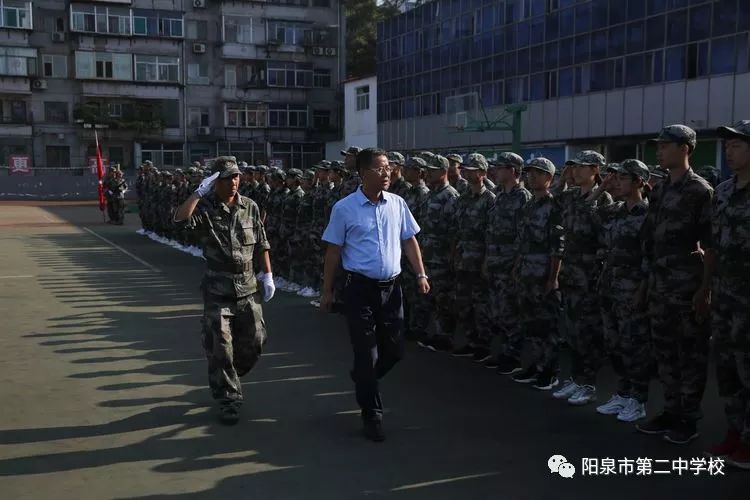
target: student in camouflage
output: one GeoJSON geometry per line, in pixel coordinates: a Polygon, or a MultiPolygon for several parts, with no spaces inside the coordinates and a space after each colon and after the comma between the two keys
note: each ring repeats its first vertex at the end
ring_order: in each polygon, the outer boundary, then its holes
{"type": "Polygon", "coordinates": [[[750,469],[750,258],[750,176],[750,120],[743,120],[730,127],[722,127],[717,130],[724,140],[727,162],[734,176],[718,186],[714,197],[712,214],[713,248],[710,252],[716,255],[716,276],[713,292],[713,335],[717,357],[717,377],[720,395],[724,398],[728,432],[723,442],[709,449],[708,453],[714,456],[725,457],[729,464],[746,470],[750,469]]]}
{"type": "Polygon", "coordinates": [[[284,255],[284,265],[280,272],[287,282],[291,282],[286,291],[296,293],[302,289],[300,282],[303,278],[304,270],[303,261],[297,243],[302,240],[294,239],[298,232],[296,226],[298,211],[305,194],[301,186],[303,172],[295,168],[287,170],[286,185],[289,190],[282,203],[279,225],[279,237],[284,246],[281,251],[284,255]]]}
{"type": "Polygon", "coordinates": [[[617,392],[604,404],[597,407],[597,412],[606,415],[616,415],[619,421],[631,422],[644,418],[653,358],[650,346],[649,322],[646,314],[643,291],[647,285],[646,277],[641,268],[643,257],[641,241],[641,233],[648,211],[649,204],[643,193],[650,174],[647,166],[636,159],[627,159],[617,165],[614,170],[592,194],[593,201],[599,201],[606,191],[621,201],[607,205],[596,204],[595,219],[600,228],[607,228],[603,239],[606,261],[598,285],[604,330],[604,336],[611,363],[618,377],[617,392]]]}
{"type": "Polygon", "coordinates": [[[344,156],[344,166],[348,173],[347,178],[344,180],[342,188],[342,198],[345,197],[354,192],[359,188],[361,181],[356,166],[356,160],[357,156],[362,149],[358,147],[350,147],[346,150],[340,153],[344,156]]]}
{"type": "Polygon", "coordinates": [[[301,287],[297,294],[304,297],[313,297],[313,276],[316,258],[312,246],[312,242],[309,237],[313,218],[313,207],[316,175],[314,170],[306,170],[302,173],[301,188],[304,194],[299,202],[294,229],[291,239],[293,251],[291,260],[297,263],[299,276],[298,283],[301,287]]]}
{"type": "Polygon", "coordinates": [[[522,339],[520,328],[516,284],[511,275],[517,254],[517,243],[519,218],[523,207],[531,198],[531,193],[520,185],[520,177],[523,166],[523,159],[517,154],[506,152],[499,154],[497,159],[489,162],[489,169],[498,187],[494,204],[488,214],[485,261],[483,271],[489,282],[489,311],[491,322],[491,334],[500,336],[500,351],[494,359],[487,362],[486,366],[497,370],[499,374],[510,375],[522,371],[521,358],[522,339]]]}
{"type": "Polygon", "coordinates": [[[657,161],[669,171],[669,177],[661,184],[655,187],[649,198],[651,204],[644,228],[644,271],[649,272],[648,303],[653,348],[665,397],[664,413],[635,427],[643,433],[661,435],[668,441],[677,444],[686,444],[698,437],[697,420],[701,418],[701,402],[706,385],[710,335],[709,308],[713,264],[710,252],[703,256],[711,247],[711,203],[713,191],[709,184],[689,167],[689,158],[696,146],[696,133],[686,125],[671,125],[663,129],[657,139],[657,161]]]}
{"type": "MultiPolygon", "coordinates": [[[[416,275],[411,268],[405,255],[402,259],[402,285],[404,316],[404,337],[408,340],[421,340],[425,332],[420,330],[427,321],[426,317],[414,317],[418,314],[425,314],[427,310],[426,304],[428,300],[427,296],[418,292],[416,275]]],[[[406,161],[404,171],[404,177],[409,189],[402,196],[414,218],[421,227],[423,207],[429,197],[429,191],[424,180],[424,174],[427,164],[425,160],[415,156],[406,161]]]]}
{"type": "Polygon", "coordinates": [[[559,279],[563,302],[565,325],[572,358],[571,376],[553,396],[557,399],[565,400],[572,405],[583,405],[596,400],[596,376],[605,357],[601,310],[596,285],[601,267],[599,248],[599,225],[595,223],[593,215],[597,207],[612,204],[612,197],[605,191],[595,200],[591,199],[590,195],[600,182],[599,172],[606,164],[604,157],[597,152],[588,150],[579,152],[574,159],[568,160],[560,183],[555,191],[555,198],[561,210],[565,235],[565,247],[559,279]],[[575,187],[568,185],[572,181],[575,187]]]}
{"type": "Polygon", "coordinates": [[[461,174],[461,167],[463,163],[463,159],[461,155],[453,153],[446,156],[449,162],[448,178],[451,186],[461,195],[462,195],[469,189],[468,182],[461,174]]]}
{"type": "Polygon", "coordinates": [[[454,261],[456,286],[456,305],[458,325],[463,331],[467,339],[466,345],[453,351],[453,356],[464,357],[472,357],[475,362],[486,362],[491,356],[489,345],[489,336],[488,299],[487,295],[488,287],[486,277],[481,273],[485,255],[488,218],[488,213],[494,203],[495,195],[485,187],[484,182],[488,168],[487,158],[480,154],[469,154],[463,167],[469,183],[469,191],[458,199],[454,221],[456,243],[453,257],[454,261]]]}
{"type": "Polygon", "coordinates": [[[265,221],[266,215],[266,208],[268,203],[268,199],[270,195],[271,188],[267,181],[268,167],[264,165],[258,165],[255,169],[254,176],[257,183],[257,186],[254,193],[253,201],[255,201],[259,208],[261,214],[261,218],[265,221]]]}
{"type": "MultiPolygon", "coordinates": [[[[315,168],[315,175],[317,184],[312,193],[312,218],[308,235],[310,250],[310,271],[312,279],[312,283],[311,287],[313,292],[317,292],[320,290],[323,268],[323,247],[321,238],[328,221],[327,208],[327,199],[332,188],[332,184],[329,180],[330,174],[330,162],[323,160],[315,168]]],[[[319,295],[316,293],[309,294],[313,296],[319,295]]]]}
{"type": "Polygon", "coordinates": [[[532,383],[538,390],[549,390],[558,385],[559,337],[557,330],[560,302],[558,278],[564,245],[561,211],[549,189],[555,172],[555,166],[546,158],[539,157],[526,162],[524,169],[527,173],[527,186],[533,197],[523,208],[520,215],[518,239],[518,256],[512,273],[517,285],[522,336],[531,346],[531,360],[527,369],[512,376],[513,380],[520,383],[532,383]]]}
{"type": "Polygon", "coordinates": [[[391,168],[391,184],[388,190],[390,192],[398,195],[404,198],[411,187],[409,183],[404,179],[402,170],[405,164],[405,157],[399,152],[392,151],[387,154],[388,161],[391,168]]]}
{"type": "MultiPolygon", "coordinates": [[[[285,198],[289,191],[286,185],[286,174],[281,170],[274,170],[271,175],[271,190],[268,200],[265,225],[269,242],[272,248],[281,249],[274,255],[274,267],[281,272],[286,273],[285,259],[280,232],[282,206],[285,198]]],[[[286,285],[285,279],[277,279],[280,289],[286,285]]]]}
{"type": "Polygon", "coordinates": [[[220,157],[214,163],[214,174],[203,181],[197,190],[176,211],[174,221],[197,232],[206,262],[206,270],[201,284],[204,300],[204,311],[202,321],[202,342],[208,362],[209,385],[214,399],[219,402],[221,421],[232,425],[238,421],[243,396],[240,378],[252,369],[260,357],[266,338],[266,333],[257,281],[253,269],[254,254],[259,255],[263,272],[263,298],[266,302],[272,298],[275,290],[268,251],[269,247],[257,205],[249,199],[238,194],[240,172],[234,157],[220,157]]]}

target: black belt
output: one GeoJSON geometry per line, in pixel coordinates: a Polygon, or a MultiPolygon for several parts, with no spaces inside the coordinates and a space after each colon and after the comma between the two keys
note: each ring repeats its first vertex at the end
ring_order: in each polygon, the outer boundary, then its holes
{"type": "Polygon", "coordinates": [[[240,263],[220,263],[211,261],[207,261],[207,265],[208,269],[218,272],[226,272],[230,273],[239,274],[249,272],[253,270],[252,262],[240,263]]]}
{"type": "Polygon", "coordinates": [[[376,286],[382,288],[386,288],[390,287],[395,284],[399,276],[397,275],[387,280],[376,280],[355,272],[346,271],[347,279],[349,281],[355,281],[366,284],[376,286]]]}

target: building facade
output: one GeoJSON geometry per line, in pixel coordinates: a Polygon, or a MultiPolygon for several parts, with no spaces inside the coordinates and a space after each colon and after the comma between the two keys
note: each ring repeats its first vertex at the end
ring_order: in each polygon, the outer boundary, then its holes
{"type": "Polygon", "coordinates": [[[584,148],[601,150],[615,160],[635,156],[653,164],[655,151],[645,142],[667,124],[684,123],[697,130],[701,139],[692,160],[697,165],[721,165],[723,153],[712,131],[717,126],[750,117],[750,42],[750,3],[744,0],[433,0],[378,25],[378,126],[381,145],[394,149],[485,150],[488,154],[510,148],[511,134],[505,130],[469,131],[472,120],[501,117],[505,106],[524,103],[528,108],[522,115],[522,152],[528,156],[543,154],[558,162],[584,148]]]}
{"type": "Polygon", "coordinates": [[[340,134],[343,115],[339,87],[344,71],[344,20],[341,0],[107,0],[87,1],[35,0],[0,0],[0,95],[3,121],[0,125],[0,165],[9,165],[19,157],[28,157],[35,170],[56,169],[83,174],[95,155],[94,128],[98,134],[106,159],[130,169],[148,159],[163,168],[183,167],[191,161],[230,153],[249,163],[272,163],[286,167],[305,167],[323,158],[325,143],[340,134]]]}
{"type": "Polygon", "coordinates": [[[378,146],[376,105],[377,101],[377,80],[375,76],[365,78],[355,79],[344,82],[344,103],[345,123],[344,147],[356,146],[364,148],[378,146]]]}

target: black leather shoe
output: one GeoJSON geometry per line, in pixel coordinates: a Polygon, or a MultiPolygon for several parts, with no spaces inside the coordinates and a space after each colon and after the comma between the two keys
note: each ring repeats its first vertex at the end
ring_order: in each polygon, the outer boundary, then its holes
{"type": "Polygon", "coordinates": [[[226,425],[234,425],[238,423],[239,419],[239,408],[233,405],[222,405],[219,410],[219,418],[221,422],[226,425]]]}
{"type": "Polygon", "coordinates": [[[378,421],[364,421],[363,433],[366,438],[374,442],[383,442],[386,438],[383,429],[382,422],[378,421]]]}

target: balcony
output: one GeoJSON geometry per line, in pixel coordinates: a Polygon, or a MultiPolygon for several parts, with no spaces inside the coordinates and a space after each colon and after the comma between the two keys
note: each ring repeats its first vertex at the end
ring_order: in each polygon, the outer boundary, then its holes
{"type": "Polygon", "coordinates": [[[11,137],[31,137],[32,133],[31,125],[28,116],[15,116],[10,115],[6,116],[0,116],[0,137],[6,138],[11,137]]]}
{"type": "Polygon", "coordinates": [[[0,28],[8,29],[33,30],[32,2],[28,1],[14,0],[0,0],[0,28]]]}
{"type": "Polygon", "coordinates": [[[179,40],[184,39],[184,25],[183,14],[179,12],[169,14],[160,11],[141,9],[133,9],[122,4],[127,2],[119,2],[119,6],[106,6],[87,4],[70,4],[70,20],[71,32],[86,35],[96,35],[118,37],[153,38],[179,40]]]}

